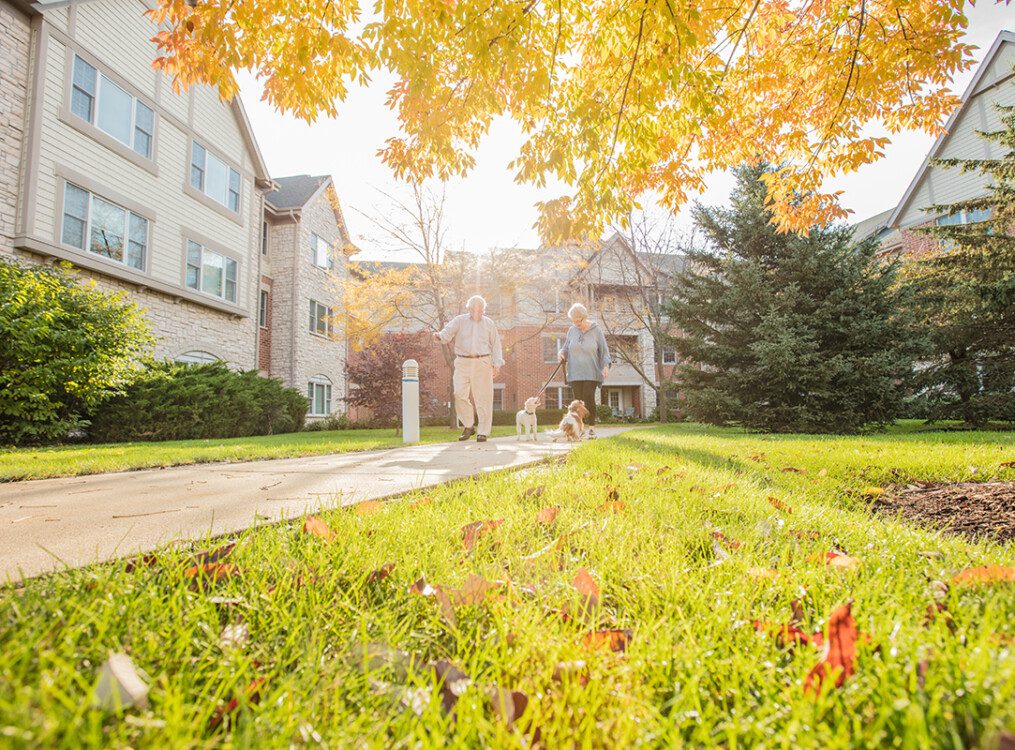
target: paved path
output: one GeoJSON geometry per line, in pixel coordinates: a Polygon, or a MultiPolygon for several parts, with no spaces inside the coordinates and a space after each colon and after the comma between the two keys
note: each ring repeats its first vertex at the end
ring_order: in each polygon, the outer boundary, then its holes
{"type": "MultiPolygon", "coordinates": [[[[290,518],[318,508],[352,504],[366,499],[380,498],[473,475],[523,466],[569,451],[574,445],[550,442],[544,434],[539,443],[519,442],[514,437],[494,439],[485,443],[443,443],[376,451],[237,463],[221,463],[0,484],[0,582],[38,575],[55,569],[135,554],[175,539],[190,540],[237,531],[260,522],[290,518]]],[[[622,427],[600,430],[603,437],[622,431],[622,427]]]]}

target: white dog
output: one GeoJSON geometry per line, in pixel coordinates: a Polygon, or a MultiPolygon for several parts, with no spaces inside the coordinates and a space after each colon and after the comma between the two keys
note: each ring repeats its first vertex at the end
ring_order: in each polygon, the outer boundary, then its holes
{"type": "Polygon", "coordinates": [[[537,442],[537,416],[535,411],[541,404],[538,396],[525,399],[523,410],[518,411],[516,415],[516,431],[518,436],[518,440],[522,440],[524,435],[530,435],[533,442],[537,442]]]}

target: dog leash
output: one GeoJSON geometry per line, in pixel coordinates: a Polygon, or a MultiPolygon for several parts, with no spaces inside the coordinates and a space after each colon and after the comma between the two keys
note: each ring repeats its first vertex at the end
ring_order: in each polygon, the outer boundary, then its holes
{"type": "Polygon", "coordinates": [[[536,396],[540,396],[544,393],[546,389],[557,373],[565,363],[565,360],[561,360],[548,379],[537,393],[536,396]]]}

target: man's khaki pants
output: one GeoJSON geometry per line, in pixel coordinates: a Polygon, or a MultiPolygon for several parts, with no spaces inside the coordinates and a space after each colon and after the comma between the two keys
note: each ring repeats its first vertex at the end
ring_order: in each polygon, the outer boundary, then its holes
{"type": "Polygon", "coordinates": [[[475,412],[479,412],[477,433],[489,437],[492,427],[493,395],[493,379],[491,357],[473,358],[456,357],[453,378],[453,383],[457,418],[463,427],[470,428],[475,425],[475,415],[472,403],[469,399],[470,393],[475,403],[475,412]]]}

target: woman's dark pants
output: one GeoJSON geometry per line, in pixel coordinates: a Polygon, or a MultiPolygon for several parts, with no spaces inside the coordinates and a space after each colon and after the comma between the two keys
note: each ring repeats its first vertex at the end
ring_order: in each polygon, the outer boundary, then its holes
{"type": "MultiPolygon", "coordinates": [[[[585,380],[581,381],[572,381],[570,385],[573,391],[574,398],[583,401],[590,415],[584,420],[586,425],[590,427],[595,425],[596,421],[596,410],[595,393],[599,383],[591,380],[585,380]]],[[[566,403],[561,406],[566,409],[566,403]]]]}

